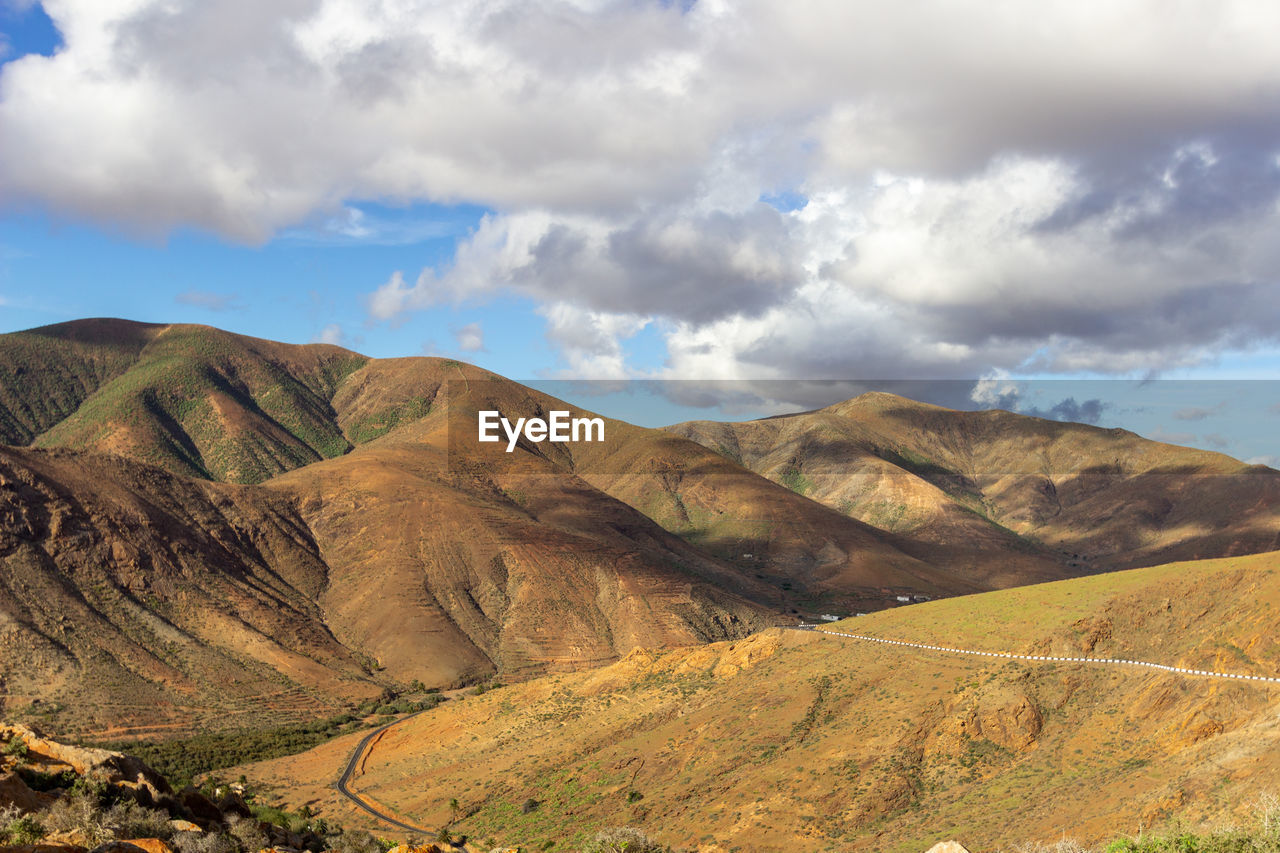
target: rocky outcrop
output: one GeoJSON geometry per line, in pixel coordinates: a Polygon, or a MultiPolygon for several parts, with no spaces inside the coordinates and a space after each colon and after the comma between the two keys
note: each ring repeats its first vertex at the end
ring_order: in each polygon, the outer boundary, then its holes
{"type": "Polygon", "coordinates": [[[129,791],[142,805],[154,806],[171,797],[173,792],[165,778],[134,756],[108,750],[70,746],[50,740],[32,728],[20,724],[0,726],[0,736],[11,742],[15,738],[25,742],[31,759],[43,765],[46,772],[53,771],[70,770],[81,776],[92,776],[115,787],[129,791]]]}
{"type": "Polygon", "coordinates": [[[51,803],[55,797],[47,793],[33,791],[17,773],[12,772],[0,773],[0,810],[11,807],[16,808],[24,812],[32,812],[41,810],[51,803]]]}

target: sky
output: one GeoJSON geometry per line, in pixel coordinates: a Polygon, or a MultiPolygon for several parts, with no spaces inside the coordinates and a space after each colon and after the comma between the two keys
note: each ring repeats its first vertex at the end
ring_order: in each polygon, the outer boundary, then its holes
{"type": "Polygon", "coordinates": [[[981,0],[791,0],[457,0],[278,0],[0,0],[0,333],[88,316],[203,323],[276,340],[337,343],[373,356],[448,355],[520,380],[681,380],[644,386],[641,422],[755,415],[822,405],[849,383],[909,381],[936,401],[1084,420],[1273,464],[1280,460],[1280,238],[1280,5],[1263,0],[1044,0],[1032,5],[981,0]]]}

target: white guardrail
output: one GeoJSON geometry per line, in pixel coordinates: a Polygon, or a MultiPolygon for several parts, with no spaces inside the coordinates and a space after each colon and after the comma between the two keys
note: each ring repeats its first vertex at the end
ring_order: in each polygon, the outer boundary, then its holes
{"type": "Polygon", "coordinates": [[[1280,683],[1280,677],[1229,673],[1185,668],[1144,661],[1110,658],[1048,656],[974,650],[926,644],[839,632],[812,625],[802,625],[798,627],[815,630],[815,632],[869,642],[955,654],[971,655],[995,658],[1033,661],[1132,666],[1188,675],[1256,682],[1280,683]]]}

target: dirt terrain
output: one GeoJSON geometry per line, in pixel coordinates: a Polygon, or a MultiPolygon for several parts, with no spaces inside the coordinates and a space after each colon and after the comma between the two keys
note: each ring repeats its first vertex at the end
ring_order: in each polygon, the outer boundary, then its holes
{"type": "MultiPolygon", "coordinates": [[[[594,671],[550,676],[451,702],[388,731],[368,753],[352,788],[390,811],[428,828],[451,821],[450,799],[460,801],[454,831],[533,847],[612,825],[633,824],[668,843],[707,850],[919,850],[951,837],[978,851],[1030,840],[1095,842],[1180,820],[1193,827],[1244,821],[1260,796],[1280,785],[1276,686],[1098,665],[996,660],[869,643],[773,628],[743,640],[668,651],[637,649],[621,661],[594,671]]],[[[920,604],[849,620],[846,630],[922,643],[962,645],[980,650],[1143,659],[1196,669],[1280,676],[1280,556],[1268,555],[1168,565],[920,604]]],[[[361,818],[327,787],[343,766],[355,741],[341,738],[309,753],[243,768],[255,782],[352,822],[361,818]]]]}

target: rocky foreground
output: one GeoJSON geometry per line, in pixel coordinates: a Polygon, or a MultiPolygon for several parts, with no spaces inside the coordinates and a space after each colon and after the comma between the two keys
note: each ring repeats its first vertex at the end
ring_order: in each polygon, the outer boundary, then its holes
{"type": "MultiPolygon", "coordinates": [[[[357,853],[381,853],[392,846],[363,832],[345,832],[305,810],[294,814],[256,804],[242,785],[212,785],[175,791],[166,779],[136,757],[108,750],[71,746],[54,741],[25,725],[0,725],[0,849],[50,853],[238,853],[257,850],[357,853]]],[[[433,845],[398,848],[399,853],[439,853],[444,849],[466,851],[465,844],[433,845]]]]}

